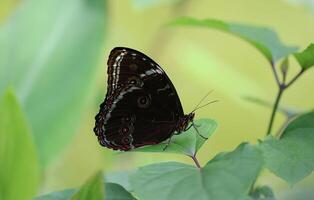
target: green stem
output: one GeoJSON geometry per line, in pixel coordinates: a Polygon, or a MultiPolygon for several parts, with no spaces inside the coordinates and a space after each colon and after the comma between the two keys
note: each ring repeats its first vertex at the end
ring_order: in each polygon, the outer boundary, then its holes
{"type": "Polygon", "coordinates": [[[285,88],[287,88],[293,84],[304,72],[306,70],[302,69],[303,70],[299,71],[299,73],[294,77],[292,79],[289,83],[286,84],[285,88]]]}
{"type": "Polygon", "coordinates": [[[200,169],[201,169],[201,167],[199,163],[197,157],[196,159],[196,155],[191,155],[193,156],[190,156],[193,160],[196,166],[200,169]]]}
{"type": "Polygon", "coordinates": [[[270,135],[272,130],[273,125],[275,117],[278,107],[280,100],[285,89],[285,87],[281,85],[280,87],[279,85],[279,90],[277,94],[277,95],[272,111],[270,119],[268,128],[267,133],[266,135],[270,135]]]}

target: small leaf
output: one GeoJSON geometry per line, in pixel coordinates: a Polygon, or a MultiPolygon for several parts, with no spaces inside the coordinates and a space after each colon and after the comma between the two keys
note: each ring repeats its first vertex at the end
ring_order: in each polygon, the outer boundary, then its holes
{"type": "Polygon", "coordinates": [[[282,61],[282,62],[280,66],[280,70],[281,70],[283,76],[285,77],[287,74],[289,67],[289,61],[288,57],[286,58],[282,61]]]}
{"type": "Polygon", "coordinates": [[[39,175],[39,169],[35,147],[30,128],[18,102],[13,92],[9,91],[0,100],[0,199],[7,200],[27,200],[33,197],[37,190],[39,175]]]}
{"type": "Polygon", "coordinates": [[[274,200],[276,199],[272,190],[269,186],[263,186],[255,188],[254,189],[251,193],[250,191],[249,198],[250,196],[249,200],[274,200]]]}
{"type": "Polygon", "coordinates": [[[102,172],[99,172],[96,174],[88,180],[87,181],[73,196],[71,199],[72,200],[99,200],[104,199],[104,190],[103,177],[102,172]]]}
{"type": "Polygon", "coordinates": [[[41,164],[46,167],[69,142],[77,131],[82,113],[87,102],[91,87],[94,83],[95,76],[100,62],[103,58],[103,50],[106,22],[106,0],[74,0],[64,1],[60,0],[46,1],[28,0],[22,2],[16,13],[6,23],[0,30],[0,96],[8,85],[12,85],[25,111],[32,128],[41,164]]]}
{"type": "Polygon", "coordinates": [[[131,175],[130,180],[135,193],[141,200],[171,200],[175,199],[186,200],[194,199],[201,200],[206,200],[210,199],[219,200],[243,200],[246,196],[251,185],[261,170],[262,164],[262,160],[259,150],[248,144],[242,144],[232,152],[219,154],[214,159],[207,163],[204,167],[200,169],[193,166],[175,162],[160,163],[147,166],[140,168],[135,174],[131,175]]]}
{"type": "Polygon", "coordinates": [[[251,44],[261,52],[271,63],[280,59],[286,57],[298,49],[294,46],[289,46],[282,43],[278,37],[278,35],[272,30],[268,28],[264,27],[260,27],[247,25],[234,23],[228,23],[223,21],[212,19],[208,19],[200,20],[188,17],[182,17],[184,18],[179,18],[169,23],[169,25],[176,26],[183,26],[181,25],[193,26],[211,28],[217,29],[237,36],[243,39],[251,44]]]}
{"type": "MultiPolygon", "coordinates": [[[[128,191],[124,189],[121,185],[113,183],[105,183],[105,199],[108,200],[135,200],[135,199],[128,191]]],[[[74,189],[68,189],[66,190],[54,192],[44,195],[38,197],[33,200],[69,200],[76,190],[74,189]]],[[[103,199],[103,197],[99,198],[102,199],[103,199]]]]}
{"type": "Polygon", "coordinates": [[[196,131],[192,126],[189,130],[178,135],[174,135],[171,139],[171,143],[169,144],[165,150],[164,149],[168,142],[168,140],[165,141],[159,144],[145,147],[136,149],[135,148],[134,152],[161,152],[181,154],[192,156],[196,154],[198,150],[199,150],[206,140],[204,139],[200,136],[198,135],[200,134],[203,136],[208,138],[213,134],[217,127],[217,123],[213,120],[209,119],[201,119],[194,122],[199,133],[199,134],[196,131]]]}
{"type": "Polygon", "coordinates": [[[303,70],[306,70],[314,66],[314,43],[311,43],[306,49],[299,53],[295,53],[294,55],[300,65],[303,70]]]}
{"type": "Polygon", "coordinates": [[[259,145],[263,152],[264,160],[265,158],[266,165],[270,170],[278,176],[292,184],[293,184],[301,180],[308,175],[314,170],[314,111],[303,115],[297,118],[290,123],[284,131],[280,140],[270,137],[269,137],[259,145]]]}

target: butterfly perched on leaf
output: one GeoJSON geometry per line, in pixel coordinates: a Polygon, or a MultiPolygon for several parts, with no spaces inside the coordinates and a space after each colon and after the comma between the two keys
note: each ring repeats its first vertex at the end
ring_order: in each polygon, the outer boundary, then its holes
{"type": "Polygon", "coordinates": [[[173,84],[163,69],[155,62],[151,58],[136,50],[124,47],[116,47],[110,53],[109,58],[107,63],[108,69],[107,93],[104,101],[100,106],[100,110],[96,117],[94,131],[101,145],[114,150],[128,151],[143,146],[157,144],[171,138],[175,134],[179,134],[189,128],[189,123],[193,126],[194,112],[185,115],[178,95],[173,84]]]}

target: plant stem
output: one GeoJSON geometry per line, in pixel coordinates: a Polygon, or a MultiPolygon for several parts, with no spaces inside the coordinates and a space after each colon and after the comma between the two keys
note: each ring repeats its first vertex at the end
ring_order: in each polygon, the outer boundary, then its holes
{"type": "Polygon", "coordinates": [[[280,87],[281,84],[279,78],[278,74],[276,70],[274,62],[272,60],[271,65],[271,66],[276,82],[279,87],[280,87]]]}
{"type": "Polygon", "coordinates": [[[190,156],[193,160],[196,166],[200,169],[201,169],[201,167],[199,163],[197,157],[196,159],[196,155],[191,155],[193,156],[190,156]]]}
{"type": "Polygon", "coordinates": [[[293,78],[292,79],[289,83],[286,84],[285,88],[288,88],[290,86],[303,74],[304,70],[303,68],[297,75],[293,78]]]}
{"type": "Polygon", "coordinates": [[[267,134],[268,136],[271,132],[273,124],[275,117],[278,107],[280,100],[282,96],[283,92],[285,88],[284,86],[279,86],[279,91],[278,91],[276,99],[272,110],[271,117],[270,119],[268,128],[266,136],[267,134]]]}
{"type": "Polygon", "coordinates": [[[283,83],[280,83],[279,78],[278,80],[278,75],[275,69],[275,67],[272,63],[272,67],[275,78],[278,85],[279,90],[277,94],[277,95],[273,108],[271,115],[271,117],[269,123],[268,129],[266,135],[270,135],[271,133],[272,128],[274,121],[276,113],[277,112],[280,100],[284,91],[290,86],[303,74],[304,70],[303,68],[298,74],[296,74],[286,85],[285,82],[285,77],[283,83]]]}

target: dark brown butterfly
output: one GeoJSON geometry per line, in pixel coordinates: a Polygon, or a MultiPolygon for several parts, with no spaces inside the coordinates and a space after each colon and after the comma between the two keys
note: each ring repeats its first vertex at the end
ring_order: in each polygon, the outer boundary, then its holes
{"type": "Polygon", "coordinates": [[[192,126],[188,126],[191,121],[193,125],[194,114],[193,110],[189,115],[184,115],[180,100],[174,86],[164,71],[160,66],[147,56],[140,52],[129,48],[121,47],[116,47],[111,51],[108,61],[108,80],[107,93],[104,101],[100,106],[100,112],[95,116],[96,121],[94,131],[101,145],[111,149],[127,151],[141,146],[157,144],[169,138],[169,142],[172,136],[186,130],[192,126]]]}

